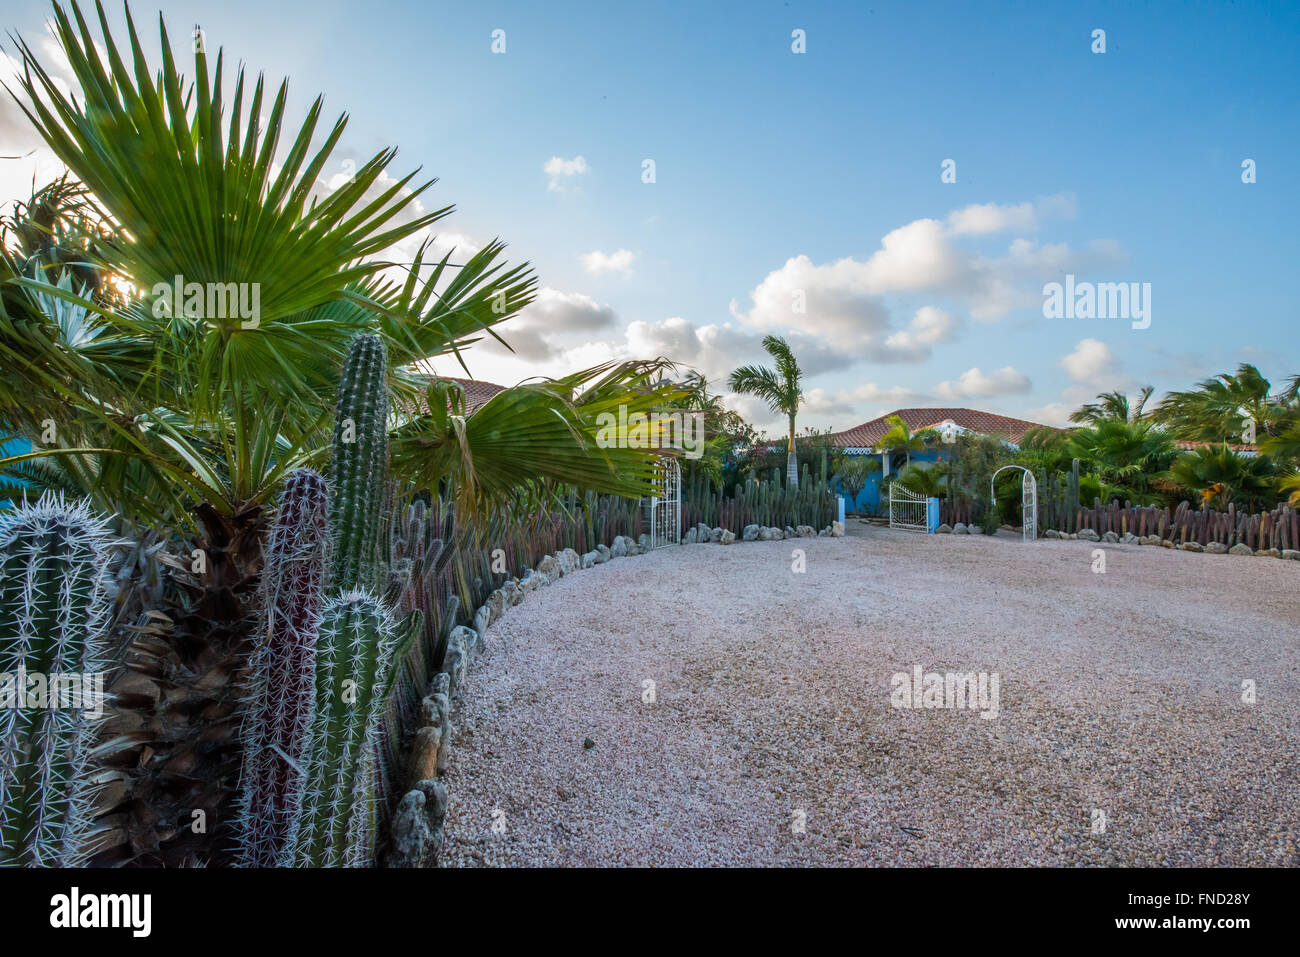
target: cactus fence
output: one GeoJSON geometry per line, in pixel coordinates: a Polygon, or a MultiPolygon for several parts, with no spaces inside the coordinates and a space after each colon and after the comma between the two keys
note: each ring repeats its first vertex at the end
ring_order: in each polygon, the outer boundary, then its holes
{"type": "Polygon", "coordinates": [[[772,478],[766,481],[738,484],[728,496],[724,490],[714,491],[707,479],[698,473],[682,486],[682,528],[688,528],[703,523],[711,528],[721,527],[740,535],[746,525],[755,524],[767,527],[780,527],[805,525],[823,529],[838,517],[837,497],[829,490],[824,459],[816,479],[805,465],[797,489],[783,485],[780,479],[781,470],[774,468],[772,478]]]}
{"type": "Polygon", "coordinates": [[[1070,532],[1091,529],[1100,535],[1112,531],[1120,535],[1131,533],[1140,537],[1154,535],[1177,544],[1193,542],[1203,545],[1215,542],[1228,546],[1244,544],[1251,548],[1296,549],[1300,540],[1300,514],[1289,505],[1280,505],[1270,511],[1253,513],[1239,512],[1231,504],[1225,512],[1204,507],[1197,509],[1185,501],[1172,510],[1168,507],[1140,506],[1112,501],[1108,506],[1094,498],[1094,505],[1062,516],[1063,523],[1043,527],[1070,532]]]}
{"type": "Polygon", "coordinates": [[[1300,516],[1294,508],[1282,503],[1270,511],[1247,513],[1230,504],[1226,510],[1211,509],[1206,504],[1197,509],[1185,500],[1175,508],[1137,505],[1113,500],[1107,505],[1095,496],[1090,507],[1080,502],[1078,461],[1071,472],[1038,477],[1040,492],[1039,529],[1071,533],[1089,529],[1101,535],[1111,531],[1119,535],[1130,533],[1141,537],[1154,535],[1179,544],[1190,542],[1206,545],[1215,542],[1228,546],[1244,544],[1252,548],[1300,549],[1300,516]]]}

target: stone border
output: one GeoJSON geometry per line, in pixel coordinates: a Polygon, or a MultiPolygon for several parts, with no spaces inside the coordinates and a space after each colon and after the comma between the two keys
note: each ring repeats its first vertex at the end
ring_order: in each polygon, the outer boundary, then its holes
{"type": "MultiPolygon", "coordinates": [[[[755,524],[746,525],[742,530],[741,541],[767,541],[817,537],[843,537],[845,533],[845,526],[836,520],[820,531],[815,530],[812,526],[802,525],[795,527],[766,527],[755,524]]],[[[703,522],[687,530],[683,536],[681,544],[715,543],[730,544],[737,540],[735,533],[721,528],[711,528],[703,522]]]]}
{"type": "MultiPolygon", "coordinates": [[[[1055,530],[1048,530],[1043,533],[1042,540],[1082,541],[1088,543],[1120,544],[1157,546],[1197,553],[1277,558],[1300,561],[1300,549],[1253,549],[1242,542],[1230,547],[1218,542],[1212,542],[1205,545],[1192,541],[1181,543],[1155,535],[1137,536],[1130,532],[1122,536],[1112,530],[1100,535],[1093,529],[1084,529],[1077,533],[1066,533],[1055,530]]],[[[972,534],[983,534],[977,526],[966,526],[961,523],[950,527],[946,523],[938,528],[937,533],[972,534]]]]}
{"type": "Polygon", "coordinates": [[[1100,535],[1093,529],[1084,529],[1077,533],[1064,533],[1050,529],[1044,533],[1044,539],[1079,541],[1094,543],[1122,544],[1155,546],[1197,553],[1263,557],[1281,559],[1300,560],[1300,550],[1267,548],[1253,549],[1244,543],[1238,543],[1230,547],[1218,542],[1211,542],[1205,545],[1192,541],[1177,543],[1169,539],[1164,539],[1157,535],[1137,536],[1130,532],[1122,536],[1112,530],[1100,535]]]}

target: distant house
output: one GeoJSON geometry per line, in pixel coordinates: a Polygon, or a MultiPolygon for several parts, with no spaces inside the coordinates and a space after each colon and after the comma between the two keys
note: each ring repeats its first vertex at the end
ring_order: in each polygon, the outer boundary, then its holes
{"type": "Polygon", "coordinates": [[[1220,449],[1224,447],[1244,458],[1252,458],[1258,455],[1260,451],[1258,445],[1250,444],[1239,444],[1202,441],[1176,440],[1175,444],[1179,451],[1195,451],[1202,448],[1220,449]]]}
{"type": "MultiPolygon", "coordinates": [[[[1047,427],[1039,423],[966,408],[908,408],[899,409],[850,429],[829,435],[830,442],[848,455],[880,455],[882,470],[869,476],[867,485],[859,494],[856,502],[850,504],[849,510],[877,509],[880,503],[880,479],[891,474],[892,461],[895,457],[890,450],[879,446],[879,441],[890,429],[888,419],[894,416],[901,418],[912,433],[931,428],[948,438],[967,432],[985,435],[999,435],[1010,447],[1017,448],[1028,430],[1047,427]]],[[[924,467],[947,459],[951,453],[942,443],[933,447],[911,453],[911,463],[924,467]]]]}
{"type": "MultiPolygon", "coordinates": [[[[471,415],[484,405],[492,398],[499,393],[505,391],[505,387],[487,381],[445,376],[439,376],[435,378],[458,383],[465,391],[466,415],[471,415]]],[[[434,378],[430,376],[420,376],[427,380],[434,378]]]]}

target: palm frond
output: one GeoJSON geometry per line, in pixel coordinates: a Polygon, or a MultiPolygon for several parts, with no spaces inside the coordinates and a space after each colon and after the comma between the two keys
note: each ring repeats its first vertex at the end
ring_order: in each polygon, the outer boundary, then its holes
{"type": "Polygon", "coordinates": [[[287,83],[280,84],[263,127],[264,80],[257,79],[241,135],[245,84],[242,68],[236,73],[230,115],[226,118],[222,53],[211,72],[206,52],[196,43],[194,83],[185,86],[174,62],[165,23],[160,19],[162,66],[156,80],[127,9],[128,53],[125,59],[110,31],[102,5],[96,4],[102,41],[96,39],[75,1],[71,17],[56,4],[53,27],[84,97],[84,105],[63,92],[25,41],[17,39],[25,73],[19,82],[31,103],[19,103],[46,142],[82,181],[119,231],[100,247],[101,264],[146,290],[155,308],[173,280],[258,291],[257,317],[203,316],[200,348],[186,354],[197,365],[187,377],[196,385],[195,407],[203,416],[217,413],[238,381],[272,399],[312,383],[301,371],[312,368],[311,357],[339,359],[352,331],[311,322],[311,310],[383,267],[375,255],[451,212],[451,207],[403,220],[398,218],[433,181],[408,189],[415,172],[392,182],[382,177],[396,151],[384,150],[362,166],[351,181],[317,202],[317,181],[347,123],[341,116],[313,156],[309,152],[323,106],[318,97],[277,168],[276,151],[285,130],[287,83]]]}

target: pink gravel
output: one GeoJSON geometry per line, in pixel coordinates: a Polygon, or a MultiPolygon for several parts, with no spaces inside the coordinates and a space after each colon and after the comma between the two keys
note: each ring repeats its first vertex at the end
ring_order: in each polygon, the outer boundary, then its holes
{"type": "Polygon", "coordinates": [[[1297,643],[1300,561],[1187,553],[1152,547],[895,532],[850,522],[849,537],[673,547],[572,574],[529,595],[492,627],[453,713],[454,733],[445,778],[450,796],[442,861],[447,866],[993,865],[1300,865],[1300,660],[1297,643]],[[924,671],[996,672],[1000,679],[999,717],[987,721],[971,710],[901,710],[891,706],[892,674],[924,671]],[[1107,573],[1092,573],[1092,550],[1106,549],[1107,573]],[[795,548],[806,552],[806,573],[791,572],[795,548]],[[1242,702],[1245,679],[1255,681],[1257,703],[1242,702]],[[645,680],[654,681],[655,702],[643,702],[645,680]]]}

